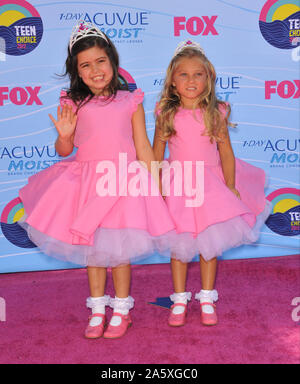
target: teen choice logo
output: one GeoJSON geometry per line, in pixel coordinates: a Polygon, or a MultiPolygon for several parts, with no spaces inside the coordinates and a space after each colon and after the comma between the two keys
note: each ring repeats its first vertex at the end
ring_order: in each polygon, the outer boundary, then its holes
{"type": "Polygon", "coordinates": [[[33,243],[32,243],[27,234],[27,232],[16,222],[23,217],[24,213],[24,209],[23,204],[19,198],[15,198],[6,205],[1,215],[1,229],[3,234],[6,238],[9,241],[13,244],[21,248],[33,248],[37,246],[33,243]]]}
{"type": "Polygon", "coordinates": [[[265,40],[274,47],[284,49],[291,49],[300,45],[300,5],[299,0],[268,0],[262,8],[259,19],[259,24],[260,30],[265,40]]]}
{"type": "Polygon", "coordinates": [[[266,197],[272,204],[273,209],[271,214],[265,224],[274,232],[281,235],[286,236],[295,236],[300,234],[300,190],[293,188],[283,188],[275,191],[266,197]]]}
{"type": "Polygon", "coordinates": [[[0,38],[1,42],[0,46],[0,50],[5,50],[4,54],[15,56],[23,55],[27,54],[37,47],[42,38],[43,32],[43,24],[40,15],[34,7],[26,1],[20,0],[14,0],[10,1],[6,0],[0,0],[0,38]]]}
{"type": "Polygon", "coordinates": [[[128,85],[129,91],[133,92],[137,87],[135,81],[131,75],[125,70],[123,68],[119,68],[119,74],[126,80],[128,85]]]}

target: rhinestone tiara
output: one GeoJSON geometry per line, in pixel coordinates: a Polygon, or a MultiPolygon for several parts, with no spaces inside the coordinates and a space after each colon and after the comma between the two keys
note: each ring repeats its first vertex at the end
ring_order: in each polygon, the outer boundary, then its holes
{"type": "Polygon", "coordinates": [[[190,40],[180,42],[176,49],[174,53],[173,57],[177,56],[178,54],[186,48],[192,48],[199,51],[200,52],[204,55],[205,55],[205,52],[201,46],[197,43],[190,40]]]}
{"type": "Polygon", "coordinates": [[[81,20],[74,27],[71,34],[69,44],[69,48],[71,52],[72,48],[76,42],[84,38],[94,36],[99,37],[103,39],[109,44],[109,43],[105,34],[99,29],[94,25],[92,23],[81,20]]]}

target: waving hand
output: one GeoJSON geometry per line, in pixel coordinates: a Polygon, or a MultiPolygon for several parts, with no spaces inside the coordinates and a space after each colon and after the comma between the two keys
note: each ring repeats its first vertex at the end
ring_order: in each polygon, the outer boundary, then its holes
{"type": "Polygon", "coordinates": [[[77,116],[73,111],[72,106],[66,105],[65,104],[62,108],[58,105],[57,112],[57,119],[56,121],[50,113],[49,115],[50,119],[51,119],[55,126],[58,132],[59,137],[63,139],[67,139],[71,137],[74,134],[77,120],[77,116]]]}

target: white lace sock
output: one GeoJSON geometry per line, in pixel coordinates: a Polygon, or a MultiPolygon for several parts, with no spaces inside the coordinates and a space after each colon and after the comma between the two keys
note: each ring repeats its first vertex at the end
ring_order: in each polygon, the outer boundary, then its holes
{"type": "MultiPolygon", "coordinates": [[[[105,314],[105,306],[108,305],[110,300],[110,296],[106,295],[105,295],[101,297],[88,297],[87,299],[86,306],[91,309],[92,309],[92,314],[98,313],[101,314],[105,314]]],[[[101,324],[103,320],[101,317],[94,317],[90,320],[89,325],[92,326],[97,326],[101,324]]]]}
{"type": "MultiPolygon", "coordinates": [[[[218,292],[215,290],[201,290],[200,292],[195,295],[195,299],[199,300],[201,304],[202,303],[206,303],[204,302],[213,303],[218,300],[218,292]]],[[[214,312],[214,308],[212,306],[208,305],[203,305],[202,308],[201,308],[204,313],[211,314],[214,312]]]]}
{"type": "Polygon", "coordinates": [[[134,304],[134,300],[130,295],[126,298],[119,298],[115,296],[115,298],[114,299],[110,299],[110,307],[113,308],[113,315],[110,321],[110,325],[114,326],[118,326],[120,325],[122,320],[120,316],[115,316],[114,313],[119,313],[124,315],[128,314],[130,309],[133,308],[134,304]]]}
{"type": "MultiPolygon", "coordinates": [[[[174,293],[171,295],[170,296],[171,302],[172,300],[174,304],[180,303],[185,304],[187,304],[188,301],[191,300],[191,292],[182,292],[180,293],[174,293]]],[[[181,314],[184,312],[185,308],[182,306],[176,306],[172,309],[172,313],[175,314],[181,314]]]]}

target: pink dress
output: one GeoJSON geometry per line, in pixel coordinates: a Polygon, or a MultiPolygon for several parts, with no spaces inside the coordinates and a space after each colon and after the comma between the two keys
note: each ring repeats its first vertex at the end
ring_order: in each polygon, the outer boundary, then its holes
{"type": "MultiPolygon", "coordinates": [[[[25,221],[21,224],[27,231],[31,240],[46,254],[85,266],[116,266],[130,262],[156,251],[163,253],[168,247],[168,236],[174,232],[174,224],[169,214],[165,203],[160,195],[156,184],[148,170],[136,161],[136,153],[132,133],[131,117],[143,99],[143,94],[139,89],[132,93],[125,91],[118,91],[116,97],[109,101],[102,97],[95,97],[79,109],[74,144],[78,149],[75,155],[52,166],[29,178],[28,184],[21,189],[19,193],[26,212],[25,221]],[[150,185],[157,189],[152,197],[148,192],[150,185]]],[[[67,103],[76,108],[70,99],[61,98],[61,104],[67,103]]]]}
{"type": "MultiPolygon", "coordinates": [[[[220,255],[225,251],[233,247],[254,242],[259,238],[259,230],[270,213],[270,206],[264,196],[265,176],[264,171],[241,160],[236,159],[236,189],[240,192],[241,201],[230,191],[225,184],[218,151],[216,143],[210,143],[209,137],[202,134],[205,128],[202,114],[200,110],[193,111],[180,108],[175,116],[174,125],[177,134],[169,140],[168,145],[170,155],[168,160],[169,164],[179,162],[189,181],[187,164],[191,164],[192,173],[190,177],[192,188],[198,187],[199,193],[204,199],[198,199],[200,204],[194,207],[187,206],[187,201],[191,201],[193,195],[186,187],[182,185],[182,195],[178,196],[179,192],[174,192],[181,181],[176,180],[173,172],[171,172],[171,186],[169,196],[166,197],[166,202],[177,229],[177,236],[171,247],[173,257],[187,263],[197,254],[201,254],[205,260],[209,260],[220,255]],[[202,169],[198,162],[198,182],[196,178],[196,161],[205,161],[202,169]]],[[[187,184],[183,176],[182,184],[187,184]]]]}

